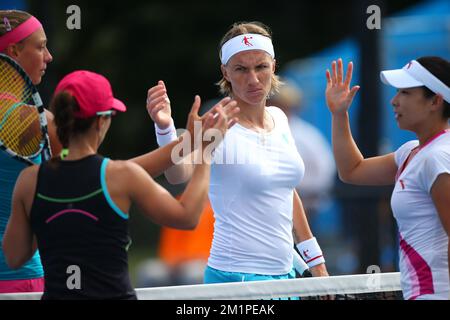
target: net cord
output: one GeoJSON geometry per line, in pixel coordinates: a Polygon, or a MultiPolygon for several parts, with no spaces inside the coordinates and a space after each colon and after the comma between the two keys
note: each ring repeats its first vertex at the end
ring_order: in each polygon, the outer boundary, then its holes
{"type": "MultiPolygon", "coordinates": [[[[146,288],[141,288],[135,289],[139,300],[248,300],[315,296],[345,294],[352,294],[382,292],[401,291],[400,282],[400,273],[396,272],[392,273],[381,273],[354,275],[333,276],[324,278],[320,277],[249,282],[227,283],[179,286],[146,288]]],[[[15,294],[0,294],[0,300],[35,300],[40,299],[42,293],[19,293],[15,294]]]]}

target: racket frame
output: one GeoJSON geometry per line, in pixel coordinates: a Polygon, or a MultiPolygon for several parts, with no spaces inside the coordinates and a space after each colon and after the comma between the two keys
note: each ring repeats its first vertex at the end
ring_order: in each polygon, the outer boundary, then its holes
{"type": "MultiPolygon", "coordinates": [[[[27,156],[23,156],[8,148],[0,141],[0,148],[14,158],[24,162],[30,165],[35,164],[31,159],[41,154],[42,160],[45,161],[50,160],[52,156],[50,146],[48,131],[47,120],[42,100],[38,91],[36,87],[31,80],[27,74],[18,63],[8,56],[0,53],[0,60],[6,61],[9,65],[13,67],[22,78],[25,82],[26,86],[31,90],[31,97],[33,104],[37,109],[39,117],[40,128],[42,133],[42,137],[40,149],[35,153],[31,155],[27,156]]],[[[28,103],[32,101],[27,101],[23,103],[28,103]]]]}

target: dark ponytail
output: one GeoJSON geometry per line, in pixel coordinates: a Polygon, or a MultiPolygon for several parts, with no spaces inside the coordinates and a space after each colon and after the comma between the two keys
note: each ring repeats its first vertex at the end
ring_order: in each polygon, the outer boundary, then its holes
{"type": "Polygon", "coordinates": [[[57,135],[63,147],[64,148],[68,148],[70,140],[73,136],[86,132],[92,125],[97,117],[83,119],[75,118],[74,113],[79,110],[79,106],[75,98],[67,92],[63,91],[56,94],[53,98],[50,105],[50,109],[54,115],[54,120],[57,131],[57,135]]]}
{"type": "MultiPolygon", "coordinates": [[[[426,56],[418,59],[417,60],[420,64],[441,81],[448,87],[450,87],[450,62],[442,58],[433,56],[426,56]]],[[[450,103],[444,100],[443,111],[443,117],[446,119],[450,118],[450,103]]],[[[430,98],[436,94],[426,87],[424,87],[424,91],[425,97],[430,98]]]]}

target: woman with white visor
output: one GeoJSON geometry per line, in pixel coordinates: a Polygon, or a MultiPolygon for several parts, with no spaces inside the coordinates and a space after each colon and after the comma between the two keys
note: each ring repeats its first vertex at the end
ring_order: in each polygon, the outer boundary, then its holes
{"type": "Polygon", "coordinates": [[[332,62],[332,72],[326,71],[327,83],[326,98],[329,109],[332,114],[332,129],[333,151],[341,180],[347,183],[362,185],[386,185],[395,184],[391,200],[391,206],[399,228],[399,253],[402,291],[405,299],[449,299],[449,252],[448,235],[450,231],[450,132],[449,128],[450,106],[450,62],[438,57],[422,57],[410,62],[401,69],[382,71],[380,75],[382,82],[398,89],[397,93],[391,100],[395,117],[400,128],[416,133],[417,140],[407,142],[394,152],[384,155],[365,159],[353,139],[349,123],[348,110],[359,86],[350,87],[353,66],[350,61],[344,80],[343,63],[341,59],[332,62]]]}

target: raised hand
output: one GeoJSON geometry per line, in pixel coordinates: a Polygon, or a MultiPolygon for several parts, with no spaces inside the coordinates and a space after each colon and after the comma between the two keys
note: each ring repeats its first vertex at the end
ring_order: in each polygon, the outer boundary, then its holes
{"type": "Polygon", "coordinates": [[[171,110],[170,101],[168,97],[167,92],[165,85],[163,81],[159,81],[157,85],[153,87],[148,90],[147,101],[147,110],[149,114],[152,119],[160,129],[165,129],[169,127],[172,121],[171,114],[171,110]]]}
{"type": "Polygon", "coordinates": [[[342,114],[347,112],[353,100],[353,99],[360,87],[359,86],[355,86],[350,89],[350,85],[352,77],[353,67],[353,63],[351,62],[348,64],[346,77],[344,82],[343,79],[344,75],[343,68],[343,64],[342,59],[338,59],[336,68],[336,61],[332,61],[332,75],[328,69],[326,72],[327,84],[325,93],[326,97],[326,102],[331,113],[336,114],[342,114]]]}
{"type": "Polygon", "coordinates": [[[229,98],[224,98],[218,103],[208,112],[204,116],[206,120],[202,130],[207,130],[211,128],[219,130],[222,134],[223,137],[227,130],[235,124],[239,120],[235,116],[239,111],[236,101],[229,98]]]}
{"type": "Polygon", "coordinates": [[[201,98],[197,95],[192,106],[188,119],[186,128],[190,133],[192,138],[194,138],[194,130],[195,122],[197,121],[201,123],[202,131],[204,132],[211,128],[219,129],[222,133],[224,135],[227,129],[233,126],[237,121],[236,114],[239,113],[239,108],[236,106],[237,102],[228,97],[222,99],[216,104],[206,113],[200,117],[198,113],[201,103],[201,98]]]}

